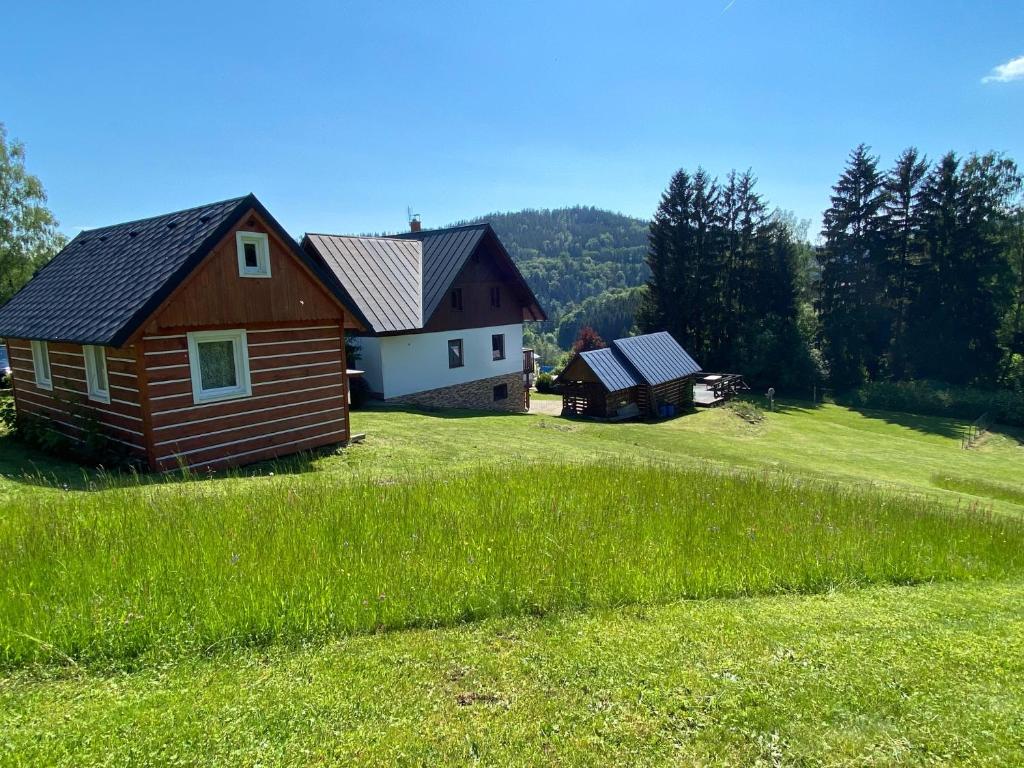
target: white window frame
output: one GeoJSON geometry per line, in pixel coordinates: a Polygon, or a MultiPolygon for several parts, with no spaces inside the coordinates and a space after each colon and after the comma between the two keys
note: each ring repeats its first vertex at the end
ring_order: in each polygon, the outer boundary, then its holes
{"type": "Polygon", "coordinates": [[[205,331],[187,333],[187,339],[189,354],[189,361],[194,403],[198,404],[237,399],[251,396],[252,389],[250,373],[246,330],[241,329],[229,330],[205,331]],[[203,342],[232,341],[234,345],[234,357],[237,386],[233,387],[224,387],[207,390],[203,390],[198,345],[203,342]]]}
{"type": "Polygon", "coordinates": [[[48,350],[48,345],[46,341],[42,341],[32,340],[30,343],[32,355],[35,384],[39,389],[53,391],[52,370],[48,350]],[[46,370],[46,375],[42,375],[44,366],[46,370]]]}
{"type": "Polygon", "coordinates": [[[90,400],[106,403],[110,403],[109,376],[106,360],[106,350],[103,346],[83,345],[83,355],[85,363],[88,396],[90,400]],[[100,387],[95,355],[97,351],[103,370],[103,378],[108,382],[105,390],[100,387]]]}
{"type": "Polygon", "coordinates": [[[271,271],[269,244],[269,239],[267,234],[256,232],[236,231],[236,245],[239,273],[240,277],[251,278],[271,278],[271,271]],[[247,267],[245,259],[245,244],[253,244],[256,249],[258,266],[254,269],[247,267]]]}

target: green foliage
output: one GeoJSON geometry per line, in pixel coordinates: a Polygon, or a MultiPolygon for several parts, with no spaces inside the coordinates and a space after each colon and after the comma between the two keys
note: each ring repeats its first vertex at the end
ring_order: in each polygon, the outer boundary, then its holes
{"type": "Polygon", "coordinates": [[[26,171],[24,146],[16,141],[8,141],[6,128],[0,122],[0,305],[8,299],[42,266],[62,248],[66,240],[57,230],[57,223],[52,214],[46,207],[46,195],[40,180],[26,171]]]}
{"type": "Polygon", "coordinates": [[[372,480],[336,484],[326,477],[284,478],[222,492],[217,486],[192,487],[187,492],[156,493],[132,488],[14,500],[5,506],[0,552],[0,664],[11,666],[37,662],[124,663],[146,654],[198,654],[208,648],[305,642],[351,633],[403,627],[443,625],[475,619],[637,603],[650,605],[681,599],[824,591],[861,585],[1007,577],[1024,573],[1024,525],[1012,518],[978,514],[953,515],[934,502],[830,484],[794,483],[782,476],[721,474],[706,470],[674,471],[659,466],[598,465],[490,467],[447,477],[442,485],[429,476],[391,484],[372,480]]]}
{"type": "Polygon", "coordinates": [[[903,381],[899,382],[869,382],[850,394],[849,401],[859,407],[872,408],[974,420],[987,412],[996,423],[1015,426],[1024,426],[1024,393],[1001,390],[985,390],[972,387],[957,387],[946,384],[923,381],[903,381]]]}
{"type": "Polygon", "coordinates": [[[72,440],[54,426],[49,420],[33,414],[16,412],[13,397],[0,398],[0,423],[6,433],[17,438],[25,444],[48,454],[69,459],[89,466],[113,469],[135,470],[141,468],[141,460],[119,444],[109,439],[94,410],[82,407],[71,401],[59,400],[82,430],[80,440],[72,440]]]}
{"type": "Polygon", "coordinates": [[[640,285],[649,277],[645,260],[647,245],[647,223],[641,220],[592,207],[577,206],[572,208],[536,210],[530,209],[512,213],[493,213],[472,221],[489,221],[540,301],[552,322],[557,322],[561,315],[588,298],[614,288],[621,289],[640,285]]]}
{"type": "Polygon", "coordinates": [[[537,392],[545,394],[550,394],[554,393],[554,376],[550,373],[543,373],[543,372],[537,375],[535,385],[537,392]]]}
{"type": "Polygon", "coordinates": [[[644,286],[622,289],[611,289],[598,295],[587,298],[580,304],[563,315],[558,324],[557,336],[559,347],[570,348],[583,326],[591,326],[603,339],[615,339],[631,335],[635,322],[636,315],[646,290],[644,286]]]}
{"type": "Polygon", "coordinates": [[[757,424],[762,422],[765,418],[764,411],[754,403],[747,400],[732,400],[726,406],[729,410],[745,421],[751,424],[757,424]]]}

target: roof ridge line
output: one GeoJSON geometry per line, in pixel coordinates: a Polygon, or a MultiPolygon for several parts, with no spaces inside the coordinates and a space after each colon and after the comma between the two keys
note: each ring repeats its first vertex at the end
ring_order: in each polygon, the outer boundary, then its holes
{"type": "Polygon", "coordinates": [[[394,236],[357,235],[352,235],[328,233],[306,232],[304,236],[330,237],[337,238],[376,240],[386,240],[400,242],[409,242],[406,238],[394,236]]]}
{"type": "Polygon", "coordinates": [[[132,220],[88,229],[83,229],[74,237],[89,233],[151,221],[171,216],[184,214],[201,209],[222,205],[228,203],[239,203],[244,200],[251,197],[255,197],[253,193],[247,193],[246,195],[225,199],[187,208],[132,220]]]}

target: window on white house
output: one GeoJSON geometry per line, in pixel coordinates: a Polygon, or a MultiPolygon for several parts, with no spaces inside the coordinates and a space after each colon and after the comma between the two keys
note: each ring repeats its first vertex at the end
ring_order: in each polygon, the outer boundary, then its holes
{"type": "Polygon", "coordinates": [[[251,382],[249,372],[246,332],[242,330],[196,332],[188,334],[189,361],[194,402],[199,403],[245,397],[251,395],[251,382]]]}
{"type": "Polygon", "coordinates": [[[463,351],[463,343],[462,339],[453,339],[448,341],[448,350],[449,368],[456,368],[465,366],[463,351]]]}
{"type": "Polygon", "coordinates": [[[85,345],[83,349],[88,393],[89,399],[106,403],[110,403],[110,398],[105,349],[99,346],[85,345]]]}
{"type": "Polygon", "coordinates": [[[35,381],[36,386],[41,389],[49,390],[53,389],[52,377],[48,353],[48,346],[46,341],[31,341],[31,348],[35,381]]]}
{"type": "Polygon", "coordinates": [[[463,311],[463,296],[461,288],[454,288],[451,292],[450,296],[451,298],[451,306],[454,311],[463,311]]]}
{"type": "Polygon", "coordinates": [[[505,341],[504,334],[492,334],[492,360],[497,361],[505,359],[505,341]]]}
{"type": "Polygon", "coordinates": [[[262,233],[237,231],[236,236],[236,242],[240,277],[270,278],[271,274],[268,236],[262,233]]]}

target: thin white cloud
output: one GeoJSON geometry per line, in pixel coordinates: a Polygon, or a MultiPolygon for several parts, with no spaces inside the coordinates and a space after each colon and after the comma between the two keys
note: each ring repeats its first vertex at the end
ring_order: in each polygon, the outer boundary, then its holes
{"type": "Polygon", "coordinates": [[[989,74],[983,78],[981,82],[986,84],[991,83],[1004,83],[1024,79],[1024,56],[1019,56],[995,67],[989,74]]]}
{"type": "Polygon", "coordinates": [[[727,5],[723,8],[722,12],[723,14],[731,9],[736,2],[736,0],[730,0],[727,5]]]}

